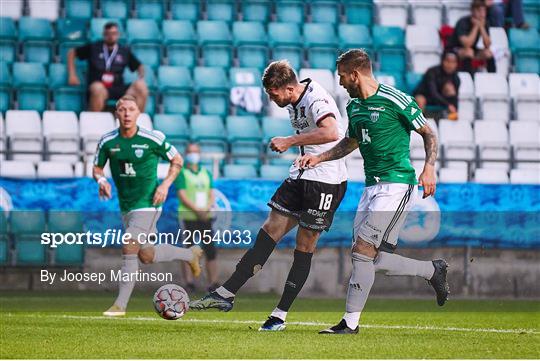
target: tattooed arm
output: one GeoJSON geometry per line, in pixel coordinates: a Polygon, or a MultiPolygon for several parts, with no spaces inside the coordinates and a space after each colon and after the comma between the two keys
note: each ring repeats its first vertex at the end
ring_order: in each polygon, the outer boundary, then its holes
{"type": "Polygon", "coordinates": [[[301,168],[308,168],[316,166],[320,162],[336,160],[344,157],[353,151],[358,148],[358,141],[354,138],[345,137],[337,144],[329,150],[318,155],[308,154],[301,157],[296,161],[297,165],[301,168]]]}
{"type": "Polygon", "coordinates": [[[423,137],[426,156],[423,170],[419,177],[419,184],[424,187],[423,199],[424,198],[435,195],[436,186],[435,163],[437,158],[438,146],[438,142],[437,137],[429,125],[427,124],[415,131],[423,137]]]}

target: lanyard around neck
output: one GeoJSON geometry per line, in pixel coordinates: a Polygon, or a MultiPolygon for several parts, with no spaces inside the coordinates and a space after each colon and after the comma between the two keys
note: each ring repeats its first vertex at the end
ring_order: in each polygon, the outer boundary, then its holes
{"type": "Polygon", "coordinates": [[[109,54],[109,52],[108,48],[104,43],[103,45],[103,53],[105,64],[106,71],[110,71],[109,70],[112,64],[118,51],[118,46],[116,43],[113,49],[112,53],[109,54]]]}

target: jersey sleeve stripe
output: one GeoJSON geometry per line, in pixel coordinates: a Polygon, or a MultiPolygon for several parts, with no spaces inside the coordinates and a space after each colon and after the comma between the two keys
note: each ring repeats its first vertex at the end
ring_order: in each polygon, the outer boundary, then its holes
{"type": "Polygon", "coordinates": [[[178,152],[175,147],[171,145],[169,151],[167,153],[168,159],[171,160],[178,154],[178,152]]]}
{"type": "Polygon", "coordinates": [[[406,107],[402,102],[392,95],[388,94],[380,89],[379,93],[377,94],[379,95],[390,100],[397,105],[400,109],[404,110],[406,107]]]}
{"type": "Polygon", "coordinates": [[[162,145],[163,141],[164,140],[161,140],[156,136],[143,131],[138,133],[139,135],[148,139],[152,140],[160,146],[162,145]]]}
{"type": "Polygon", "coordinates": [[[96,153],[94,159],[94,165],[97,165],[99,155],[104,144],[110,140],[113,139],[118,136],[118,134],[117,129],[113,131],[105,134],[100,140],[97,146],[96,153]]]}
{"type": "Polygon", "coordinates": [[[320,122],[328,117],[332,117],[336,118],[334,113],[330,112],[327,113],[320,117],[316,120],[316,124],[318,125],[319,123],[320,122]]]}
{"type": "Polygon", "coordinates": [[[415,127],[415,129],[418,129],[424,126],[426,123],[425,117],[421,114],[417,118],[412,121],[412,122],[415,127]]]}

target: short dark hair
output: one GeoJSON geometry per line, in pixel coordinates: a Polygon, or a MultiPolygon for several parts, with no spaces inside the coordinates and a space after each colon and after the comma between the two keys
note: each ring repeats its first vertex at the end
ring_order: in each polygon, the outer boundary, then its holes
{"type": "Polygon", "coordinates": [[[113,27],[118,28],[118,24],[115,22],[114,22],[110,21],[112,22],[107,22],[104,26],[104,31],[113,28],[113,27]]]}
{"type": "Polygon", "coordinates": [[[278,88],[289,85],[298,83],[297,77],[290,63],[286,60],[278,60],[280,61],[275,61],[269,64],[264,71],[262,78],[262,82],[265,89],[278,88]]]}
{"type": "Polygon", "coordinates": [[[344,53],[339,56],[335,65],[344,67],[349,70],[358,69],[364,71],[372,71],[372,64],[369,55],[365,49],[350,49],[344,53]]]}
{"type": "Polygon", "coordinates": [[[470,5],[471,10],[483,7],[487,7],[486,6],[485,0],[473,0],[471,3],[471,7],[470,5]]]}
{"type": "Polygon", "coordinates": [[[137,101],[135,97],[136,96],[134,96],[130,94],[126,94],[117,100],[117,101],[115,105],[116,110],[117,109],[123,101],[132,101],[136,103],[137,105],[137,101]]]}

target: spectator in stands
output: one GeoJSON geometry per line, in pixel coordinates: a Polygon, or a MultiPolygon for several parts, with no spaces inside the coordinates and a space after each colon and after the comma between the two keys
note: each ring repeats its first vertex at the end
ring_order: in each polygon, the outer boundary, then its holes
{"type": "Polygon", "coordinates": [[[496,72],[495,60],[492,52],[490,51],[491,41],[489,33],[489,22],[487,18],[487,10],[484,0],[474,0],[471,4],[471,15],[463,17],[457,22],[454,32],[449,41],[448,48],[454,50],[459,56],[461,63],[460,70],[466,71],[472,74],[474,73],[473,62],[486,62],[488,72],[496,72]],[[482,50],[477,47],[480,37],[481,37],[483,45],[482,50]]]}
{"type": "MultiPolygon", "coordinates": [[[[187,232],[184,242],[188,244],[188,248],[192,246],[194,241],[201,241],[201,245],[206,257],[206,264],[208,287],[209,293],[218,287],[217,271],[216,250],[214,242],[207,242],[208,236],[213,237],[212,229],[211,208],[214,203],[214,194],[213,177],[210,171],[200,165],[200,148],[198,144],[192,143],[187,146],[185,159],[186,165],[182,170],[176,180],[175,183],[179,200],[178,217],[181,224],[181,230],[187,232]]],[[[194,291],[195,287],[192,274],[189,267],[184,267],[184,274],[188,291],[194,291]]]]}
{"type": "Polygon", "coordinates": [[[506,24],[506,17],[512,17],[512,26],[525,29],[529,28],[529,24],[525,22],[522,3],[522,0],[486,0],[489,21],[491,26],[498,27],[504,27],[506,24]]]}
{"type": "Polygon", "coordinates": [[[76,73],[75,56],[79,59],[88,61],[89,111],[102,111],[105,107],[107,99],[117,100],[126,94],[136,97],[139,110],[144,112],[148,90],[144,78],[144,67],[127,46],[118,44],[119,34],[118,25],[112,21],[104,25],[103,40],[87,44],[69,51],[68,58],[69,85],[79,85],[80,81],[76,73]],[[130,84],[124,84],[123,73],[126,66],[132,71],[137,71],[139,79],[130,84]]]}
{"type": "Polygon", "coordinates": [[[442,54],[441,64],[430,68],[424,75],[420,83],[413,93],[417,103],[424,112],[427,106],[438,107],[443,107],[448,113],[448,119],[457,119],[458,93],[460,84],[460,80],[457,72],[459,59],[456,53],[451,50],[447,50],[442,54]]]}

